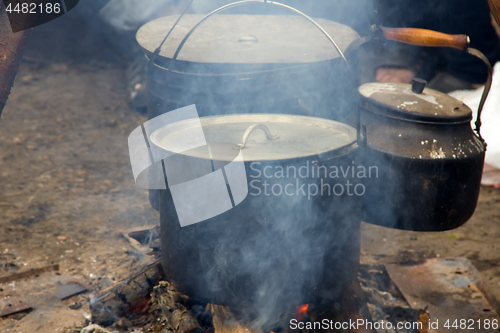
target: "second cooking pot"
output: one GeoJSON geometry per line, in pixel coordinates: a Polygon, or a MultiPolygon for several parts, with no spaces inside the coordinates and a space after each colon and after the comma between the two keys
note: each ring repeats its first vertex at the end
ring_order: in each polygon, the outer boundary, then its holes
{"type": "MultiPolygon", "coordinates": [[[[225,14],[212,16],[197,28],[197,24],[203,19],[204,15],[184,15],[179,23],[172,31],[158,55],[154,57],[154,53],[176,21],[177,16],[169,16],[157,19],[144,25],[137,33],[137,40],[149,58],[153,58],[148,73],[148,115],[150,119],[169,111],[195,103],[201,116],[234,113],[291,113],[329,118],[340,117],[341,111],[348,112],[349,108],[344,106],[350,101],[346,96],[355,94],[351,87],[346,87],[344,81],[348,79],[348,74],[340,56],[316,27],[301,17],[292,15],[235,15],[225,14]],[[174,56],[184,37],[194,30],[176,58],[174,56]],[[336,113],[325,113],[332,110],[331,105],[336,105],[336,113]]],[[[359,36],[353,29],[338,23],[318,18],[318,22],[334,39],[343,51],[359,36]]]]}

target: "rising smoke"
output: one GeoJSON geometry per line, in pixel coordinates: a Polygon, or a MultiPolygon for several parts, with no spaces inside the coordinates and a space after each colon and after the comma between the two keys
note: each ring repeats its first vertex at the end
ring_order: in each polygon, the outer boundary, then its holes
{"type": "MultiPolygon", "coordinates": [[[[258,196],[249,198],[232,210],[217,217],[195,225],[180,228],[168,189],[161,192],[162,252],[170,256],[163,261],[170,275],[183,292],[206,301],[228,305],[242,318],[258,327],[272,328],[286,325],[286,321],[296,306],[305,303],[329,304],[338,297],[354,276],[359,258],[359,225],[362,218],[354,201],[346,196],[320,196],[313,201],[304,196],[278,197],[258,196]]],[[[247,89],[234,89],[240,82],[238,77],[215,81],[209,85],[205,75],[184,80],[182,90],[176,90],[172,81],[150,80],[150,105],[154,106],[150,118],[177,108],[195,103],[202,116],[224,113],[264,112],[285,113],[301,113],[333,119],[346,119],[356,110],[354,94],[346,71],[340,59],[336,58],[332,63],[323,63],[320,70],[310,69],[301,71],[296,77],[286,75],[263,79],[257,73],[253,86],[248,84],[247,89]]],[[[368,30],[371,12],[370,2],[330,1],[293,1],[283,1],[314,17],[321,17],[347,24],[362,33],[368,30]],[[364,7],[366,15],[359,15],[360,7],[364,7]]],[[[141,24],[158,16],[169,3],[155,1],[147,8],[139,1],[110,1],[100,15],[116,29],[135,30],[141,24]]],[[[247,6],[228,13],[235,14],[288,14],[280,10],[270,9],[263,6],[247,6]]],[[[190,13],[206,13],[230,1],[195,1],[190,13]]],[[[325,163],[350,166],[356,155],[351,154],[325,163]]],[[[289,180],[273,179],[273,184],[281,184],[284,189],[289,180]]],[[[283,167],[293,163],[299,168],[304,162],[286,162],[283,167]]],[[[175,68],[187,74],[194,68],[175,68]]],[[[225,75],[238,68],[227,66],[225,75]]],[[[155,73],[160,74],[166,69],[157,67],[155,73]]],[[[252,69],[256,74],[262,64],[252,69]]],[[[216,76],[221,73],[213,72],[213,66],[210,75],[216,76]]],[[[335,186],[336,180],[329,180],[331,186],[335,186]]],[[[209,53],[218,50],[203,50],[209,53]]]]}

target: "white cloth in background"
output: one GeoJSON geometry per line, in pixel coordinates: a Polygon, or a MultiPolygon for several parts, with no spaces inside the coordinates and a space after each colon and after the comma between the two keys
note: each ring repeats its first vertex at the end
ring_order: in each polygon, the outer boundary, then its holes
{"type": "Polygon", "coordinates": [[[154,0],[142,1],[134,0],[111,0],[98,12],[101,19],[119,31],[133,31],[138,29],[141,25],[155,17],[155,14],[167,6],[171,5],[174,1],[164,0],[154,0]]]}
{"type": "MultiPolygon", "coordinates": [[[[98,12],[101,19],[119,31],[134,31],[140,28],[144,24],[161,16],[176,14],[172,13],[168,10],[178,6],[185,8],[181,6],[188,3],[186,0],[111,0],[98,12]]],[[[221,6],[231,3],[231,0],[195,0],[190,7],[189,13],[194,14],[206,14],[216,9],[221,6]]]]}
{"type": "MultiPolygon", "coordinates": [[[[491,186],[500,187],[500,61],[494,67],[493,79],[491,89],[483,109],[481,117],[482,123],[480,131],[487,144],[485,163],[487,164],[484,169],[482,184],[491,186]]],[[[472,128],[475,128],[474,123],[476,119],[476,115],[481,96],[483,92],[483,88],[479,88],[475,90],[463,90],[450,92],[449,95],[457,99],[462,101],[472,109],[473,113],[472,128]]]]}

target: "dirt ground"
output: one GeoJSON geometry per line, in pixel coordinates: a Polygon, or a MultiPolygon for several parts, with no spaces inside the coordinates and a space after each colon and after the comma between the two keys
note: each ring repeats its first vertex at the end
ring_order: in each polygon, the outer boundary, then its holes
{"type": "MultiPolygon", "coordinates": [[[[37,42],[33,42],[21,67],[0,123],[0,278],[15,273],[59,263],[60,269],[27,279],[0,284],[0,299],[9,296],[25,296],[34,306],[34,310],[25,315],[14,315],[0,319],[0,332],[75,332],[89,320],[89,299],[94,293],[129,275],[148,261],[148,257],[136,251],[121,233],[129,228],[157,224],[159,216],[149,205],[147,193],[134,185],[128,156],[127,139],[130,132],[145,120],[145,116],[129,110],[123,66],[99,59],[90,61],[70,61],[48,56],[37,48],[37,42]],[[73,279],[89,284],[90,292],[62,301],[56,297],[58,281],[63,282],[73,279]]],[[[407,258],[423,258],[467,256],[484,277],[491,292],[500,300],[500,189],[482,188],[477,210],[471,220],[462,227],[449,232],[435,233],[419,233],[393,230],[369,225],[362,225],[362,263],[380,263],[395,262],[407,258]]]]}

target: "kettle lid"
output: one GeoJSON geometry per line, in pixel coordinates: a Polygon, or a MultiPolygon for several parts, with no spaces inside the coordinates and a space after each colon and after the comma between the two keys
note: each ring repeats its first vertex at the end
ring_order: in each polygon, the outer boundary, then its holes
{"type": "Polygon", "coordinates": [[[360,94],[362,103],[365,108],[371,111],[385,114],[390,117],[395,117],[410,120],[433,122],[447,122],[449,123],[470,121],[472,118],[472,112],[470,108],[462,102],[446,94],[430,88],[425,88],[425,80],[415,79],[413,84],[395,83],[382,83],[374,82],[361,85],[358,90],[360,94]]]}

